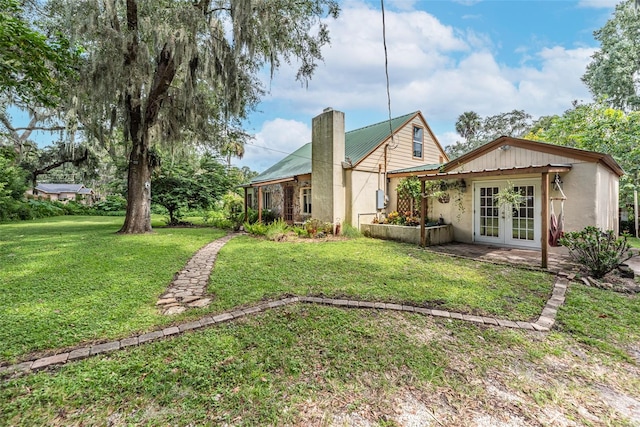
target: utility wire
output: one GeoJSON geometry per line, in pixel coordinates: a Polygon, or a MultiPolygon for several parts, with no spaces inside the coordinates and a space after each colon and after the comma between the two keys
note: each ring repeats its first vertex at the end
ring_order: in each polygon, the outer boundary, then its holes
{"type": "Polygon", "coordinates": [[[391,138],[391,144],[390,149],[394,149],[398,147],[394,140],[391,112],[391,105],[390,88],[388,66],[388,56],[386,40],[386,28],[385,17],[384,0],[381,1],[383,40],[385,63],[386,86],[388,106],[389,127],[391,138]]]}

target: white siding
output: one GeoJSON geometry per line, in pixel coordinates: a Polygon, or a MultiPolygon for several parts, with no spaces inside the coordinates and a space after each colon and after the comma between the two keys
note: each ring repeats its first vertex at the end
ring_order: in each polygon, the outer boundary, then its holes
{"type": "MultiPolygon", "coordinates": [[[[387,167],[386,171],[390,171],[427,164],[441,163],[442,159],[442,154],[437,144],[434,140],[425,122],[421,120],[420,116],[416,116],[414,119],[406,124],[395,134],[393,144],[389,139],[389,148],[387,151],[387,167]],[[423,158],[419,159],[413,157],[413,129],[414,125],[420,127],[424,130],[423,135],[423,158]]],[[[357,165],[356,170],[372,172],[378,172],[380,166],[384,173],[385,149],[386,142],[384,143],[370,154],[357,165]]]]}

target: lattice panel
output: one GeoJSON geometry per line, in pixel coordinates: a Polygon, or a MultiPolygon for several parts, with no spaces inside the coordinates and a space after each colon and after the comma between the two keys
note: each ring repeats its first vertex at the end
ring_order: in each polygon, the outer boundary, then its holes
{"type": "Polygon", "coordinates": [[[420,206],[417,201],[413,201],[413,205],[411,198],[407,198],[399,197],[397,203],[397,212],[401,213],[410,212],[415,216],[419,215],[420,206]]]}

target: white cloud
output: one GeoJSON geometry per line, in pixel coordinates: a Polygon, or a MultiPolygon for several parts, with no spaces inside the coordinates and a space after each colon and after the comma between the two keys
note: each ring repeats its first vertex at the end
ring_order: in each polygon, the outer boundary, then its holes
{"type": "Polygon", "coordinates": [[[255,136],[254,140],[250,143],[245,145],[245,154],[242,160],[235,162],[240,166],[249,166],[253,170],[261,172],[265,170],[303,145],[311,141],[311,129],[307,124],[292,120],[278,118],[274,120],[264,122],[261,129],[255,136]]]}
{"type": "Polygon", "coordinates": [[[455,132],[443,132],[443,133],[436,135],[438,139],[438,140],[443,148],[462,140],[462,138],[455,132]]]}
{"type": "MultiPolygon", "coordinates": [[[[570,101],[590,99],[589,92],[580,79],[595,49],[551,46],[536,50],[520,49],[512,54],[516,59],[507,64],[497,59],[499,40],[493,40],[489,35],[470,29],[460,29],[444,25],[427,12],[394,10],[386,12],[392,115],[399,115],[421,109],[428,122],[450,123],[449,131],[442,125],[438,136],[444,146],[455,141],[457,137],[453,129],[456,119],[462,112],[472,110],[484,116],[521,109],[535,116],[561,113],[572,106],[570,101]]],[[[340,19],[328,22],[332,44],[324,49],[325,63],[320,64],[306,90],[296,81],[294,67],[283,67],[271,84],[272,90],[267,102],[288,106],[297,113],[313,117],[329,106],[345,112],[349,123],[349,117],[359,117],[348,130],[386,118],[387,105],[380,11],[356,1],[344,5],[340,19]]],[[[294,141],[301,144],[310,140],[308,124],[283,120],[266,123],[258,135],[259,140],[270,146],[286,146],[294,141]],[[284,127],[291,124],[298,133],[276,130],[276,122],[284,127]]],[[[253,158],[273,158],[272,154],[261,152],[253,158]]],[[[273,163],[261,160],[260,164],[266,167],[273,163]]],[[[284,149],[289,153],[297,147],[284,149]]],[[[259,171],[265,167],[253,167],[259,171]]]]}

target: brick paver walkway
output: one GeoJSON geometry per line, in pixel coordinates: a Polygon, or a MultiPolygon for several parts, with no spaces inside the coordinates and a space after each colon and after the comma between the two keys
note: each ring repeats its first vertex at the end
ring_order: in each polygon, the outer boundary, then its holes
{"type": "Polygon", "coordinates": [[[184,311],[189,307],[204,307],[210,304],[211,298],[206,297],[205,294],[209,278],[219,251],[229,240],[236,236],[236,234],[230,234],[208,244],[197,252],[188,262],[184,269],[177,273],[174,279],[165,292],[156,303],[165,315],[171,315],[180,313],[184,311]]]}
{"type": "MultiPolygon", "coordinates": [[[[212,325],[294,303],[305,303],[320,304],[348,308],[403,311],[470,322],[491,327],[503,327],[542,332],[548,332],[554,325],[558,307],[564,303],[566,288],[575,275],[558,272],[551,297],[547,302],[539,318],[534,322],[513,321],[490,317],[476,316],[442,310],[390,303],[302,296],[289,297],[248,307],[235,309],[213,316],[209,315],[200,319],[119,340],[84,346],[68,351],[45,357],[37,358],[13,365],[0,366],[0,377],[35,371],[100,354],[118,350],[155,341],[212,325]]],[[[195,254],[185,267],[177,276],[157,303],[166,315],[183,311],[188,307],[201,307],[209,304],[211,299],[204,297],[206,286],[218,252],[222,246],[236,235],[231,234],[208,244],[195,254]]]]}

